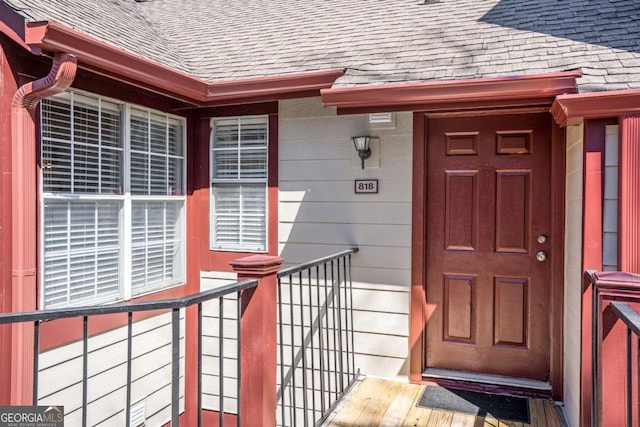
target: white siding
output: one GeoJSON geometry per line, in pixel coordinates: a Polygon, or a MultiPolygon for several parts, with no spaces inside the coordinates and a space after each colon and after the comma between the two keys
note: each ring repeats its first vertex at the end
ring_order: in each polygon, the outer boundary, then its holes
{"type": "Polygon", "coordinates": [[[364,374],[387,377],[405,377],[408,373],[408,339],[411,243],[412,151],[412,113],[396,113],[395,127],[368,124],[368,115],[337,116],[335,109],[322,107],[319,97],[280,102],[279,118],[279,248],[286,265],[298,264],[357,245],[361,251],[353,256],[354,310],[356,365],[364,374]],[[367,135],[380,138],[372,145],[373,157],[365,162],[366,169],[362,170],[351,138],[358,135],[367,135]],[[379,194],[354,194],[354,179],[379,179],[379,194]]]}
{"type": "Polygon", "coordinates": [[[618,270],[618,169],[619,159],[618,128],[617,124],[612,126],[606,126],[605,153],[604,199],[603,214],[603,270],[618,270]]]}
{"type": "MultiPolygon", "coordinates": [[[[215,299],[203,304],[203,345],[202,368],[203,373],[202,384],[202,403],[204,409],[219,411],[220,405],[220,390],[219,381],[220,377],[219,324],[219,315],[220,311],[219,300],[215,299]]],[[[236,414],[237,408],[237,296],[235,294],[224,297],[223,310],[223,383],[224,407],[225,412],[236,414]]],[[[201,271],[200,284],[201,292],[236,282],[237,275],[231,272],[201,271]]]]}
{"type": "MultiPolygon", "coordinates": [[[[172,330],[170,312],[133,323],[131,404],[146,399],[146,418],[148,426],[165,424],[171,418],[171,342],[172,330]]],[[[87,425],[121,426],[125,424],[127,357],[127,328],[123,327],[91,337],[88,342],[88,404],[87,425]]],[[[44,352],[39,357],[38,405],[60,405],[65,407],[65,420],[68,425],[81,425],[82,409],[82,342],[77,342],[44,352]]],[[[180,365],[180,411],[184,410],[184,312],[181,316],[180,365]]]]}
{"type": "Polygon", "coordinates": [[[583,215],[582,211],[583,197],[583,125],[567,127],[566,188],[565,246],[565,268],[564,277],[565,281],[564,300],[564,408],[567,421],[570,426],[577,426],[579,421],[580,397],[580,356],[581,352],[580,339],[581,334],[582,268],[582,231],[583,215]]]}

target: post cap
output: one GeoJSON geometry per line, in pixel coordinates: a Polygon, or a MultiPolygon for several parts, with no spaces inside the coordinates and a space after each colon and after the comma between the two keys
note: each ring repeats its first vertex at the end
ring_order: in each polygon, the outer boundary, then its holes
{"type": "Polygon", "coordinates": [[[251,255],[246,257],[240,258],[235,260],[230,263],[233,269],[238,275],[254,277],[264,277],[264,276],[276,273],[280,268],[283,261],[283,258],[275,256],[263,255],[251,255]]]}

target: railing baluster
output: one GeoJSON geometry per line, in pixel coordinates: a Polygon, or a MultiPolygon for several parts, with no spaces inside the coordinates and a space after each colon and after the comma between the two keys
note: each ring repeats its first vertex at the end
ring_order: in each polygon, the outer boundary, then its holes
{"type": "Polygon", "coordinates": [[[84,315],[83,318],[83,381],[82,414],[82,425],[85,426],[87,425],[87,416],[88,394],[88,316],[84,315]]]}
{"type": "Polygon", "coordinates": [[[241,415],[241,401],[240,397],[241,393],[241,378],[242,374],[241,369],[241,356],[240,358],[241,350],[241,319],[242,311],[241,296],[241,292],[237,292],[237,297],[237,362],[237,420],[236,424],[238,427],[242,426],[241,415]]]}
{"type": "Polygon", "coordinates": [[[312,289],[312,278],[311,269],[306,270],[308,275],[309,317],[309,324],[310,330],[309,335],[310,339],[311,369],[311,382],[312,404],[312,419],[315,419],[316,405],[316,387],[315,374],[316,370],[315,363],[314,330],[313,302],[312,289]]]}
{"type": "Polygon", "coordinates": [[[632,331],[627,327],[627,337],[626,341],[627,345],[626,349],[627,363],[627,426],[632,427],[632,362],[632,343],[631,345],[632,331]]]}
{"type": "Polygon", "coordinates": [[[218,343],[219,371],[219,426],[224,427],[224,361],[223,357],[224,353],[224,334],[223,330],[224,324],[223,314],[224,306],[224,298],[220,296],[219,302],[218,343]]]}
{"type": "Polygon", "coordinates": [[[348,254],[348,258],[349,266],[348,270],[349,272],[349,289],[350,307],[351,327],[350,331],[351,337],[351,353],[352,361],[353,375],[350,381],[354,379],[356,375],[355,360],[355,353],[354,330],[354,319],[353,292],[352,273],[351,254],[348,254]]]}
{"type": "Polygon", "coordinates": [[[179,345],[180,335],[180,309],[177,307],[172,309],[172,363],[171,408],[171,427],[179,427],[179,365],[180,349],[179,345]]]}
{"type": "Polygon", "coordinates": [[[322,305],[320,297],[320,273],[319,266],[316,266],[316,292],[318,307],[318,326],[319,348],[318,352],[319,356],[320,370],[320,386],[321,408],[321,413],[324,414],[326,409],[325,402],[325,386],[324,377],[325,367],[323,361],[323,343],[323,320],[324,316],[322,312],[322,305]]]}
{"type": "Polygon", "coordinates": [[[296,372],[295,339],[294,320],[295,318],[294,313],[293,290],[292,275],[289,275],[288,278],[289,284],[290,306],[290,311],[291,349],[291,367],[292,389],[292,406],[291,425],[295,425],[296,415],[296,372]]]}
{"type": "Polygon", "coordinates": [[[346,370],[347,384],[351,377],[351,369],[349,355],[350,350],[349,331],[349,303],[347,291],[347,276],[346,261],[346,257],[342,257],[343,276],[344,282],[344,286],[341,287],[341,292],[344,292],[344,303],[345,325],[345,333],[346,351],[345,355],[346,363],[346,370]]]}
{"type": "Polygon", "coordinates": [[[324,266],[324,286],[325,308],[326,330],[326,342],[327,352],[326,357],[327,367],[327,371],[326,373],[328,386],[327,389],[327,396],[329,401],[331,401],[332,384],[331,381],[332,378],[331,373],[331,355],[330,348],[331,344],[330,339],[330,312],[329,314],[330,304],[329,299],[328,280],[329,276],[327,268],[327,264],[325,262],[324,266]]]}
{"type": "Polygon", "coordinates": [[[592,425],[599,426],[599,419],[601,412],[601,400],[598,377],[601,374],[600,369],[599,353],[597,347],[594,343],[598,343],[598,326],[599,310],[598,301],[597,288],[594,284],[592,288],[591,317],[591,324],[592,344],[591,348],[592,368],[591,382],[592,392],[591,419],[592,425]]]}
{"type": "MultiPolygon", "coordinates": [[[[333,321],[332,327],[333,335],[333,343],[334,375],[335,399],[337,400],[339,397],[339,390],[338,386],[339,382],[338,375],[338,364],[337,355],[338,357],[337,338],[336,331],[338,323],[336,319],[336,304],[331,304],[332,309],[333,321]]],[[[331,275],[330,280],[331,285],[330,292],[332,299],[335,298],[335,284],[334,265],[334,261],[331,261],[330,266],[330,271],[331,275]]]]}
{"type": "Polygon", "coordinates": [[[133,319],[132,321],[133,313],[128,311],[127,316],[127,376],[126,399],[126,404],[125,408],[126,416],[126,426],[130,426],[131,416],[130,410],[131,406],[131,392],[132,370],[132,333],[133,319]]]}
{"type": "Polygon", "coordinates": [[[198,427],[201,427],[202,423],[202,337],[203,333],[202,312],[202,302],[197,305],[198,326],[197,327],[197,363],[198,367],[197,372],[197,423],[198,427]]]}
{"type": "Polygon", "coordinates": [[[337,290],[336,288],[337,300],[338,324],[338,343],[339,365],[339,370],[340,374],[339,378],[340,382],[340,394],[344,389],[344,385],[343,346],[342,314],[341,288],[340,259],[338,257],[337,264],[337,290]]]}
{"type": "Polygon", "coordinates": [[[286,406],[285,395],[285,373],[284,350],[284,345],[283,323],[284,325],[282,307],[284,303],[282,299],[282,280],[278,276],[277,281],[277,296],[278,314],[279,318],[278,323],[278,332],[280,339],[279,345],[280,365],[280,389],[281,411],[281,425],[285,425],[286,406]]]}
{"type": "Polygon", "coordinates": [[[302,361],[302,380],[303,402],[303,414],[304,426],[308,425],[308,418],[307,413],[308,409],[307,386],[307,377],[306,354],[305,338],[304,307],[303,287],[304,285],[302,277],[302,270],[298,275],[298,283],[300,302],[299,306],[300,320],[301,349],[302,361]]]}
{"type": "Polygon", "coordinates": [[[39,366],[39,358],[40,336],[40,321],[34,321],[34,355],[33,378],[33,385],[32,404],[37,407],[38,401],[38,388],[39,366]]]}

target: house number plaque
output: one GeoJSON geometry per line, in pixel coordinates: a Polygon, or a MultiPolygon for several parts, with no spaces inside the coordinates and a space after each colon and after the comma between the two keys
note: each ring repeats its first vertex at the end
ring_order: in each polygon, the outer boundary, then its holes
{"type": "Polygon", "coordinates": [[[378,179],[369,179],[367,180],[355,180],[355,194],[362,193],[378,193],[378,179]]]}

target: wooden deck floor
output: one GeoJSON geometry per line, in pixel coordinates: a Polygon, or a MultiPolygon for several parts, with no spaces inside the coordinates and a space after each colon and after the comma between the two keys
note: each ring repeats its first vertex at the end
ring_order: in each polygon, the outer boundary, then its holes
{"type": "Polygon", "coordinates": [[[561,427],[556,408],[552,402],[532,399],[529,402],[531,423],[527,424],[510,421],[506,421],[488,417],[476,417],[472,415],[415,407],[425,386],[390,381],[370,378],[366,378],[348,395],[325,425],[331,427],[379,426],[384,427],[407,427],[411,426],[444,427],[522,427],[530,426],[541,427],[561,427]]]}

